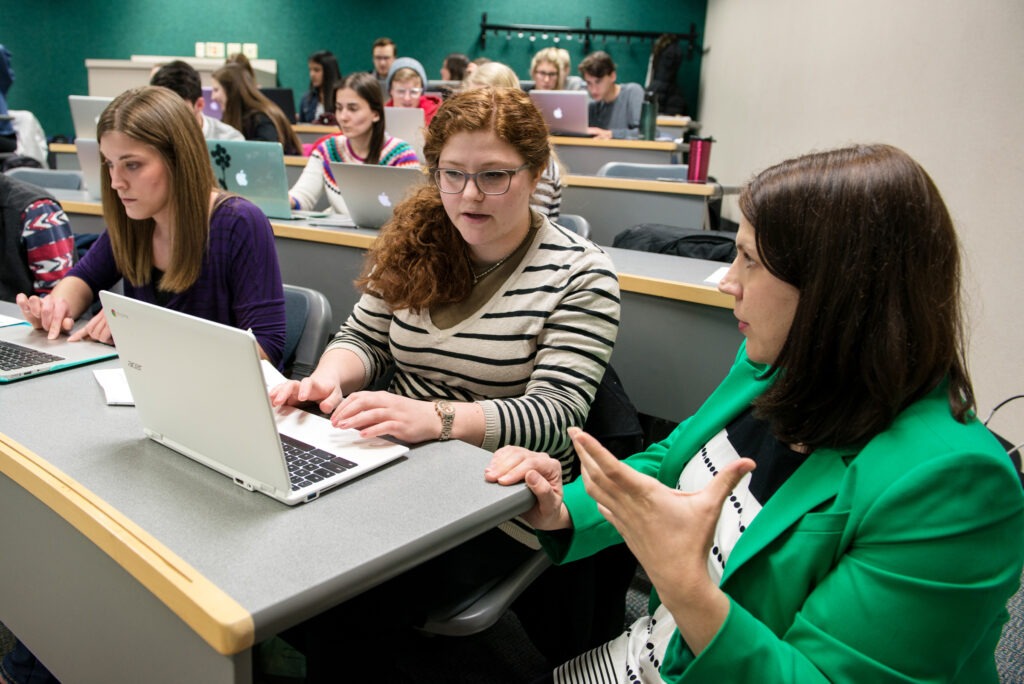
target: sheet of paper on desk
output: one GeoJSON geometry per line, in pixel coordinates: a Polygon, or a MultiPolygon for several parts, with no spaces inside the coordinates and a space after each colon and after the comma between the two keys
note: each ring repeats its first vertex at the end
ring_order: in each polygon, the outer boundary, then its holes
{"type": "Polygon", "coordinates": [[[0,315],[0,327],[4,327],[13,325],[22,324],[26,323],[25,319],[3,315],[0,315]]]}
{"type": "Polygon", "coordinates": [[[717,269],[703,281],[703,282],[714,285],[718,285],[720,281],[728,271],[728,266],[724,266],[717,269]]]}
{"type": "MultiPolygon", "coordinates": [[[[107,404],[113,406],[134,406],[134,400],[122,367],[112,369],[98,369],[93,371],[94,376],[104,392],[107,404]]],[[[266,360],[261,360],[261,369],[263,373],[265,384],[268,390],[273,387],[286,381],[285,377],[266,360]]]]}

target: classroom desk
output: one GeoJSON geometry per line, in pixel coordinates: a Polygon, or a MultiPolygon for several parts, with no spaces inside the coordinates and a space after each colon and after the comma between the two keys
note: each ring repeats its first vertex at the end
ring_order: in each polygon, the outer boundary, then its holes
{"type": "Polygon", "coordinates": [[[701,127],[701,123],[693,120],[688,116],[679,116],[659,115],[656,120],[657,128],[660,134],[675,138],[682,138],[687,131],[698,131],[701,127]]]}
{"type": "Polygon", "coordinates": [[[590,239],[600,245],[611,245],[615,236],[623,230],[640,223],[659,223],[684,228],[707,229],[709,222],[708,201],[721,195],[721,188],[715,184],[706,184],[592,176],[569,175],[564,182],[561,213],[582,215],[591,225],[590,239]]]}
{"type": "Polygon", "coordinates": [[[310,144],[314,143],[324,136],[339,133],[339,129],[337,126],[306,123],[297,123],[291,126],[303,144],[310,144]]]}
{"type": "MultiPolygon", "coordinates": [[[[81,170],[76,150],[76,146],[72,143],[51,143],[48,150],[54,154],[55,165],[58,170],[81,170]]],[[[308,160],[307,158],[299,155],[285,155],[286,172],[289,188],[297,181],[308,160]]]]}
{"type": "Polygon", "coordinates": [[[561,161],[573,175],[596,175],[598,170],[608,161],[617,161],[635,163],[653,163],[664,164],[681,162],[681,154],[689,148],[680,141],[610,140],[557,136],[551,136],[550,140],[561,161]]]}
{"type": "MultiPolygon", "coordinates": [[[[527,509],[534,499],[524,486],[503,487],[483,482],[482,472],[491,455],[458,441],[420,445],[401,460],[325,494],[321,499],[292,508],[237,486],[230,480],[145,438],[133,407],[107,407],[91,370],[118,366],[116,360],[14,383],[0,389],[0,541],[5,555],[0,567],[0,618],[65,682],[250,682],[252,645],[462,542],[527,509]]],[[[13,306],[5,304],[0,312],[11,315],[13,306]]]]}

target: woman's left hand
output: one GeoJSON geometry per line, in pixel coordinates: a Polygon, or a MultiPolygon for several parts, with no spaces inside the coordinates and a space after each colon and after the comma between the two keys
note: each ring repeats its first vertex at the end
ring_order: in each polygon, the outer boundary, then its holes
{"type": "Polygon", "coordinates": [[[405,442],[416,443],[437,439],[441,430],[441,422],[432,402],[402,397],[386,391],[359,391],[346,396],[331,416],[331,422],[335,427],[359,430],[361,436],[366,438],[390,435],[405,442]]]}
{"type": "Polygon", "coordinates": [[[83,340],[92,340],[108,344],[113,344],[113,340],[111,331],[105,317],[105,311],[101,310],[95,315],[82,327],[70,335],[68,340],[72,342],[83,340]]]}
{"type": "Polygon", "coordinates": [[[582,431],[574,429],[570,431],[580,462],[586,490],[597,503],[601,513],[619,532],[649,576],[662,601],[673,614],[683,637],[697,654],[717,630],[728,610],[728,601],[708,575],[707,562],[715,529],[724,502],[742,478],[754,468],[754,462],[749,459],[740,459],[721,470],[703,490],[691,493],[681,492],[633,469],[621,462],[595,439],[582,431]]]}

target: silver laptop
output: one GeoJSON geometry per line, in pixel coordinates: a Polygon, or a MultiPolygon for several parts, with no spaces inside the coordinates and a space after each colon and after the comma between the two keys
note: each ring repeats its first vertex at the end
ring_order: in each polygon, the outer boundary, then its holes
{"type": "Polygon", "coordinates": [[[112,97],[69,95],[69,104],[76,138],[81,137],[95,139],[98,120],[102,113],[113,99],[112,97]]]}
{"type": "Polygon", "coordinates": [[[391,219],[395,205],[402,201],[413,187],[425,181],[426,177],[421,169],[414,167],[392,167],[352,163],[331,162],[330,166],[338,187],[347,207],[353,224],[358,227],[376,229],[382,226],[391,219]]]}
{"type": "Polygon", "coordinates": [[[304,219],[312,217],[325,216],[326,212],[292,211],[289,200],[287,175],[282,146],[277,142],[238,140],[206,140],[215,176],[221,188],[238,194],[254,202],[268,218],[291,219],[304,219]]]}
{"type": "Polygon", "coordinates": [[[401,457],[409,448],[383,439],[361,439],[356,431],[333,428],[328,419],[291,407],[273,409],[261,370],[257,341],[252,333],[104,291],[100,296],[146,436],[227,476],[243,488],[262,493],[290,505],[311,501],[327,490],[401,457]]]}
{"type": "MultiPolygon", "coordinates": [[[[107,359],[117,355],[117,350],[111,346],[91,341],[69,342],[66,334],[54,340],[49,340],[46,333],[25,323],[0,327],[0,383],[7,383],[107,359]]],[[[82,321],[75,329],[86,323],[82,321]]]]}
{"type": "Polygon", "coordinates": [[[425,161],[423,150],[425,138],[425,111],[419,108],[384,107],[386,129],[387,133],[408,143],[413,147],[421,163],[425,161]]]}
{"type": "Polygon", "coordinates": [[[589,136],[587,132],[588,124],[588,94],[582,91],[531,90],[529,94],[534,103],[540,110],[549,130],[552,135],[589,136]]]}
{"type": "Polygon", "coordinates": [[[76,150],[82,175],[83,187],[91,199],[98,200],[102,199],[101,184],[101,171],[100,167],[101,161],[98,141],[92,138],[76,138],[75,142],[76,150]]]}

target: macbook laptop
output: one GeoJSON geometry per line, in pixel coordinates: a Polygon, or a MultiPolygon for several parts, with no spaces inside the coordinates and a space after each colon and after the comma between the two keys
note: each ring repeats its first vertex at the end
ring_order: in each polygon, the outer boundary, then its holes
{"type": "Polygon", "coordinates": [[[425,161],[423,154],[425,119],[425,111],[419,108],[384,107],[386,129],[389,134],[405,141],[413,147],[421,163],[425,161]]]}
{"type": "Polygon", "coordinates": [[[534,103],[541,112],[544,119],[548,126],[551,135],[564,135],[584,137],[592,137],[587,133],[588,121],[588,95],[584,91],[531,90],[529,94],[534,103]]]}
{"type": "Polygon", "coordinates": [[[109,97],[69,95],[69,104],[76,138],[81,137],[95,139],[98,120],[102,113],[113,99],[109,97]]]}
{"type": "MultiPolygon", "coordinates": [[[[91,341],[69,342],[66,334],[54,340],[48,340],[45,332],[34,328],[26,323],[0,327],[0,383],[6,383],[57,371],[110,358],[117,355],[117,350],[111,346],[91,341]]],[[[76,328],[85,325],[83,320],[76,328]]]]}
{"type": "Polygon", "coordinates": [[[297,122],[297,115],[294,98],[293,90],[288,88],[262,87],[259,91],[280,108],[287,118],[293,124],[297,122]]]}
{"type": "Polygon", "coordinates": [[[413,186],[425,181],[426,177],[418,167],[392,167],[351,163],[331,162],[331,169],[343,199],[347,207],[353,224],[361,228],[379,228],[391,219],[395,205],[403,200],[413,186]]]}
{"type": "Polygon", "coordinates": [[[311,501],[325,491],[401,457],[409,448],[383,439],[361,439],[356,431],[333,428],[328,419],[292,407],[272,408],[259,360],[258,345],[252,333],[104,291],[100,296],[146,436],[233,479],[241,487],[267,495],[289,505],[311,501]]]}
{"type": "Polygon", "coordinates": [[[102,199],[101,186],[101,171],[100,167],[101,161],[98,141],[92,138],[76,138],[75,145],[82,177],[83,187],[91,199],[98,200],[102,199]]]}
{"type": "Polygon", "coordinates": [[[210,117],[218,120],[222,119],[223,111],[220,105],[212,99],[212,87],[202,87],[202,96],[204,101],[203,114],[210,117]]]}
{"type": "Polygon", "coordinates": [[[215,176],[220,187],[249,199],[261,209],[267,217],[283,219],[303,219],[326,216],[326,212],[293,211],[289,201],[287,175],[281,143],[273,142],[238,140],[206,140],[215,176]]]}

